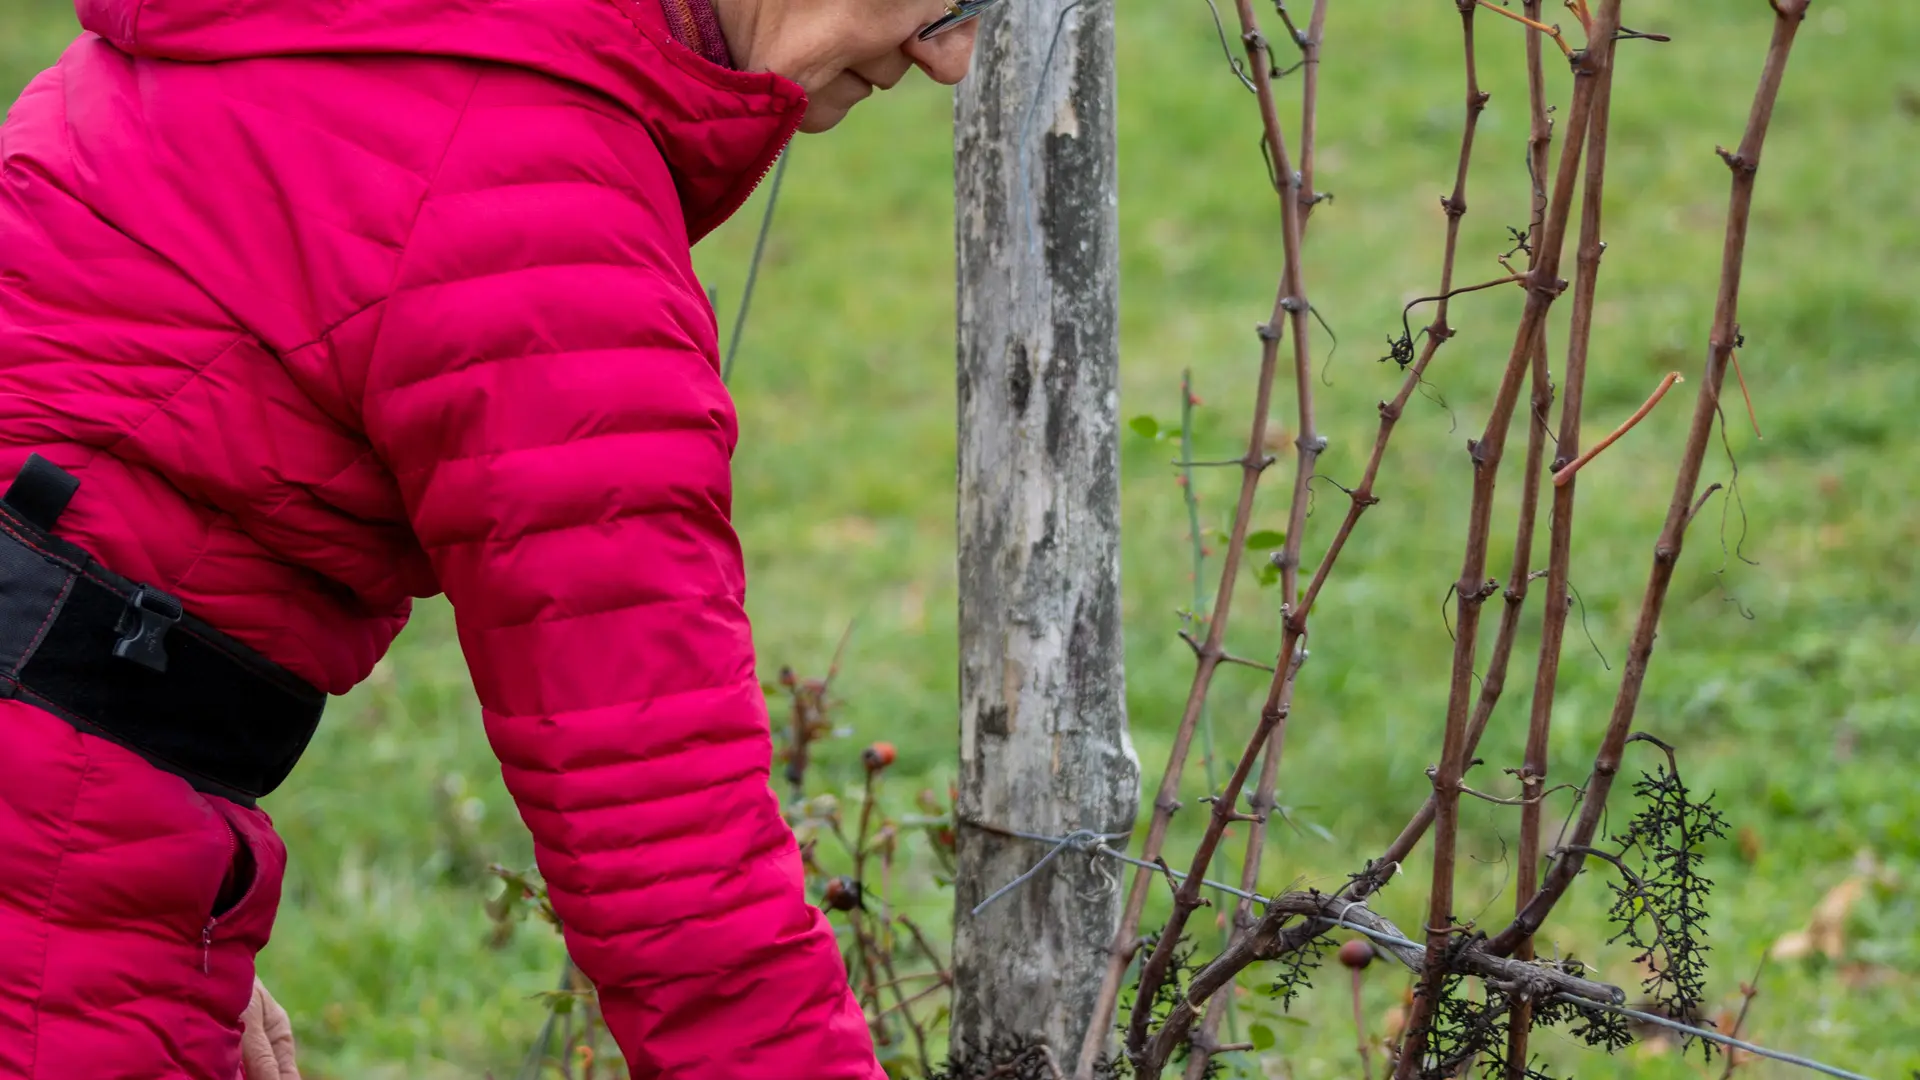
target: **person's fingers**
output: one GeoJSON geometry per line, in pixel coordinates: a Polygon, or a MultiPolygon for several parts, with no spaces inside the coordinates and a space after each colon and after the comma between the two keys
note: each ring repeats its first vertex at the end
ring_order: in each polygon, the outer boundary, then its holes
{"type": "Polygon", "coordinates": [[[262,985],[260,993],[263,1005],[264,1027],[276,1068],[272,1080],[300,1080],[295,1059],[295,1048],[293,1032],[289,1016],[262,985]]]}
{"type": "Polygon", "coordinates": [[[256,978],[252,997],[243,1015],[242,1052],[242,1080],[282,1080],[282,1074],[271,1038],[266,1007],[268,1000],[264,987],[256,978]]]}

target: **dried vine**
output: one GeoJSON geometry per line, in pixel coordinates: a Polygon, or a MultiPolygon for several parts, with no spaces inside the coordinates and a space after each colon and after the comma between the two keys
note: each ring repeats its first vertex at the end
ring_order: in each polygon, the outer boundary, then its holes
{"type": "Polygon", "coordinates": [[[1255,962],[1279,962],[1275,988],[1283,997],[1303,986],[1322,936],[1338,925],[1377,931],[1383,921],[1363,906],[1432,828],[1435,853],[1423,946],[1385,949],[1421,974],[1396,1064],[1396,1078],[1452,1074],[1473,1058],[1490,1078],[1541,1076],[1529,1057],[1527,1034],[1538,1023],[1566,1023],[1594,1044],[1614,1048],[1627,1040],[1618,991],[1532,959],[1530,939],[1589,855],[1619,867],[1615,911],[1625,936],[1654,964],[1653,991],[1673,1016],[1699,1000],[1699,954],[1689,930],[1705,915],[1698,903],[1697,843],[1717,830],[1717,815],[1689,801],[1675,765],[1649,776],[1636,791],[1650,806],[1609,853],[1592,844],[1633,718],[1664,596],[1690,515],[1722,381],[1738,336],[1735,303],[1755,166],[1804,1],[1775,0],[1776,29],[1746,135],[1737,151],[1721,151],[1735,177],[1712,346],[1619,695],[1569,835],[1552,852],[1544,881],[1538,871],[1549,740],[1556,677],[1572,594],[1570,568],[1583,401],[1600,260],[1609,112],[1617,41],[1666,37],[1620,29],[1621,0],[1570,1],[1587,43],[1576,49],[1541,19],[1541,0],[1524,0],[1529,72],[1528,157],[1533,213],[1512,250],[1528,254],[1526,272],[1462,289],[1453,283],[1476,121],[1488,98],[1478,88],[1473,19],[1483,0],[1455,0],[1465,32],[1466,116],[1453,192],[1445,198],[1447,238],[1433,320],[1391,346],[1406,376],[1394,400],[1382,403],[1374,447],[1343,519],[1306,589],[1297,588],[1306,488],[1321,448],[1313,419],[1300,241],[1306,216],[1320,199],[1310,183],[1317,73],[1325,4],[1317,2],[1306,33],[1277,5],[1307,64],[1300,174],[1292,173],[1273,98],[1276,65],[1247,0],[1238,0],[1245,68],[1260,103],[1266,152],[1281,192],[1284,266],[1273,318],[1265,325],[1254,421],[1220,585],[1204,641],[1195,642],[1196,673],[1142,853],[1145,866],[1165,868],[1161,855],[1190,741],[1214,670],[1228,660],[1223,637],[1264,457],[1266,426],[1284,321],[1291,323],[1300,423],[1295,487],[1284,548],[1274,559],[1283,581],[1282,637],[1261,716],[1231,776],[1213,796],[1207,825],[1185,875],[1177,875],[1171,915],[1159,931],[1142,939],[1138,921],[1158,870],[1136,873],[1076,1077],[1093,1075],[1132,960],[1145,948],[1125,1030],[1126,1059],[1136,1076],[1155,1076],[1184,1057],[1188,1080],[1208,1075],[1219,1044],[1220,1011],[1207,1005],[1255,962]],[[1256,905],[1252,898],[1310,613],[1358,521],[1379,500],[1374,489],[1392,432],[1441,345],[1453,335],[1447,304],[1454,295],[1513,281],[1523,285],[1527,298],[1482,434],[1468,444],[1474,479],[1465,549],[1454,591],[1455,642],[1445,729],[1432,796],[1389,848],[1334,895],[1290,893],[1256,905]],[[1515,921],[1490,939],[1457,923],[1452,903],[1462,793],[1521,807],[1521,845],[1515,921]],[[1545,573],[1547,601],[1518,799],[1499,799],[1465,788],[1464,774],[1499,702],[1530,581],[1545,573]],[[1238,820],[1252,827],[1231,934],[1220,954],[1196,964],[1184,935],[1226,828],[1238,820]],[[1530,421],[1513,561],[1505,587],[1485,575],[1496,486],[1522,384],[1530,384],[1530,421]],[[1545,463],[1555,391],[1547,366],[1546,313],[1570,284],[1557,276],[1578,185],[1583,191],[1561,414],[1552,468],[1545,463]],[[1557,165],[1547,183],[1551,138],[1542,67],[1543,39],[1550,36],[1567,55],[1574,77],[1557,165]],[[1533,523],[1547,474],[1556,471],[1546,570],[1532,570],[1533,523]],[[1507,601],[1482,679],[1478,676],[1480,615],[1496,591],[1507,601]],[[1459,992],[1463,975],[1487,987],[1476,1001],[1459,992]],[[1257,764],[1260,773],[1244,810],[1239,803],[1257,764]],[[1641,871],[1629,868],[1629,852],[1648,855],[1641,871]]]}
{"type": "MultiPolygon", "coordinates": [[[[1303,67],[1301,168],[1296,196],[1302,240],[1310,212],[1324,197],[1313,188],[1317,119],[1318,84],[1327,0],[1315,0],[1306,33],[1297,37],[1303,67]]],[[[1293,605],[1298,599],[1298,573],[1313,466],[1319,451],[1308,454],[1305,448],[1309,440],[1318,448],[1325,442],[1313,436],[1310,382],[1300,381],[1301,449],[1283,548],[1273,561],[1279,570],[1283,603],[1293,605]]],[[[1256,888],[1263,859],[1270,815],[1275,811],[1278,772],[1284,748],[1285,723],[1275,725],[1264,748],[1255,790],[1248,800],[1248,829],[1240,883],[1242,891],[1250,893],[1256,888]]],[[[1222,1049],[1217,1032],[1226,1010],[1211,1010],[1194,1038],[1184,1080],[1202,1080],[1211,1065],[1213,1055],[1222,1049]]],[[[1229,931],[1228,945],[1252,925],[1251,900],[1239,899],[1229,931]]],[[[1305,352],[1305,337],[1296,333],[1297,351],[1305,352]]],[[[1307,370],[1296,365],[1297,376],[1307,370]]]]}
{"type": "Polygon", "coordinates": [[[1716,149],[1733,173],[1718,292],[1707,357],[1665,521],[1654,548],[1651,571],[1629,647],[1619,691],[1588,782],[1578,818],[1561,855],[1554,860],[1541,887],[1506,930],[1489,942],[1489,950],[1509,954],[1541,925],[1584,864],[1585,856],[1579,849],[1591,846],[1628,738],[1653,649],[1655,634],[1692,513],[1699,476],[1719,409],[1720,393],[1734,348],[1739,341],[1738,298],[1755,180],[1763,145],[1795,37],[1805,14],[1809,0],[1770,0],[1776,16],[1769,48],[1744,135],[1736,151],[1716,149]]]}
{"type": "MultiPolygon", "coordinates": [[[[1285,544],[1277,560],[1288,610],[1297,591],[1299,555],[1315,463],[1327,444],[1315,431],[1308,315],[1310,309],[1301,262],[1302,202],[1274,99],[1271,56],[1249,0],[1235,0],[1243,37],[1255,78],[1267,149],[1279,179],[1284,262],[1273,314],[1258,332],[1263,342],[1263,375],[1274,366],[1267,358],[1277,358],[1283,314],[1291,325],[1298,423],[1295,478],[1285,544]]],[[[1230,822],[1262,820],[1264,811],[1247,814],[1237,809],[1240,795],[1258,759],[1264,756],[1275,770],[1282,751],[1295,671],[1302,657],[1304,622],[1289,618],[1286,625],[1266,701],[1257,729],[1221,792],[1214,794],[1211,814],[1191,861],[1190,873],[1175,891],[1172,910],[1141,970],[1138,987],[1139,1000],[1151,1000],[1158,991],[1192,912],[1202,905],[1201,884],[1230,822]]],[[[1128,1030],[1127,1045],[1130,1058],[1145,1075],[1155,1076],[1166,1061],[1146,1056],[1150,1015],[1136,1008],[1128,1030]]],[[[1315,107],[1309,97],[1304,110],[1310,115],[1315,107]]],[[[1295,31],[1295,39],[1305,48],[1305,36],[1295,31]]]]}
{"type": "MultiPolygon", "coordinates": [[[[1458,803],[1465,767],[1469,709],[1475,685],[1475,658],[1481,607],[1497,585],[1484,577],[1495,490],[1511,418],[1529,357],[1551,305],[1565,287],[1557,275],[1576,176],[1597,100],[1604,101],[1608,88],[1621,0],[1602,0],[1585,48],[1573,54],[1574,86],[1567,124],[1568,131],[1533,268],[1528,275],[1528,299],[1483,435],[1469,444],[1474,480],[1462,569],[1455,587],[1455,647],[1442,755],[1433,780],[1436,798],[1433,873],[1427,916],[1428,957],[1403,1043],[1395,1080],[1412,1080],[1420,1060],[1447,966],[1444,962],[1455,927],[1453,901],[1458,833],[1458,803]]],[[[1604,140],[1604,104],[1600,106],[1596,139],[1604,140]]]]}
{"type": "MultiPolygon", "coordinates": [[[[1205,637],[1196,648],[1196,671],[1155,801],[1141,856],[1149,862],[1159,858],[1178,800],[1179,783],[1213,676],[1227,655],[1224,640],[1260,478],[1273,459],[1265,451],[1268,417],[1284,325],[1292,323],[1294,362],[1300,409],[1295,517],[1304,521],[1307,480],[1324,442],[1313,436],[1310,357],[1308,349],[1308,307],[1299,260],[1303,215],[1314,201],[1309,190],[1304,207],[1291,166],[1273,92],[1275,69],[1267,40],[1260,33],[1250,0],[1235,2],[1262,119],[1265,151],[1275,171],[1280,198],[1284,263],[1273,312],[1257,331],[1263,347],[1247,449],[1241,461],[1242,483],[1222,563],[1219,587],[1205,637]]],[[[1186,919],[1199,904],[1198,888],[1244,785],[1252,763],[1280,720],[1277,689],[1263,715],[1260,729],[1214,806],[1214,816],[1194,860],[1193,885],[1175,896],[1175,911],[1141,973],[1141,1000],[1150,1000],[1165,977],[1186,919]]],[[[1101,1058],[1127,970],[1140,947],[1139,924],[1154,876],[1143,869],[1134,875],[1110,951],[1109,962],[1075,1070],[1076,1080],[1086,1080],[1101,1058]]],[[[1144,1018],[1130,1028],[1129,1043],[1145,1040],[1144,1018]]],[[[1317,78],[1308,84],[1307,114],[1312,114],[1317,78]]],[[[1287,548],[1297,564],[1298,540],[1290,535],[1287,548]]],[[[1286,641],[1279,655],[1290,658],[1295,642],[1286,641]]],[[[1276,677],[1276,689],[1287,682],[1276,677]]]]}

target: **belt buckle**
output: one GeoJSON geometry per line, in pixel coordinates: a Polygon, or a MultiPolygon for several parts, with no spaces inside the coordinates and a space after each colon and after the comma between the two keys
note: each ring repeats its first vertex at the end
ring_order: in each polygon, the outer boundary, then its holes
{"type": "Polygon", "coordinates": [[[144,585],[137,588],[119,619],[115,629],[120,635],[112,650],[114,656],[131,661],[158,673],[166,672],[168,660],[164,645],[167,632],[182,619],[183,607],[177,599],[161,591],[144,585]]]}

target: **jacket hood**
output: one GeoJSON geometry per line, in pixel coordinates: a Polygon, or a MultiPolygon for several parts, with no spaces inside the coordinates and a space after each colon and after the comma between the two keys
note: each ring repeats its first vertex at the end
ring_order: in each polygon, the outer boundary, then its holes
{"type": "Polygon", "coordinates": [[[77,0],[81,25],[133,56],[180,61],[209,61],[299,55],[433,55],[514,65],[583,85],[622,103],[646,127],[675,176],[692,240],[718,225],[745,200],[799,124],[807,99],[800,86],[774,74],[731,71],[709,62],[673,40],[656,0],[77,0]]]}

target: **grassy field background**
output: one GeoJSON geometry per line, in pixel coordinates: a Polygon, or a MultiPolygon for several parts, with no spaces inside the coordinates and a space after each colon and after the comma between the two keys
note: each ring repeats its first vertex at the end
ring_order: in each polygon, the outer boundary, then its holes
{"type": "MultiPolygon", "coordinates": [[[[1769,965],[1746,1029],[1754,1038],[1883,1077],[1920,1070],[1920,596],[1915,582],[1920,243],[1920,9],[1908,3],[1819,0],[1798,45],[1759,178],[1743,303],[1744,363],[1766,439],[1728,412],[1747,524],[1728,519],[1725,556],[1713,521],[1697,529],[1679,573],[1641,711],[1641,727],[1679,744],[1690,781],[1716,792],[1736,835],[1710,849],[1716,1005],[1730,1003],[1768,945],[1805,924],[1828,889],[1859,876],[1864,886],[1841,922],[1842,953],[1769,965]]],[[[840,682],[847,740],[826,749],[822,785],[853,784],[857,746],[878,737],[900,745],[895,789],[945,788],[956,744],[950,100],[917,82],[861,107],[841,131],[797,144],[734,382],[742,419],[737,501],[763,669],[822,670],[848,620],[859,619],[840,682]]],[[[335,705],[295,779],[268,803],[292,850],[285,905],[261,971],[294,1015],[309,1078],[461,1077],[510,1074],[544,1013],[530,996],[552,984],[559,945],[539,931],[488,947],[486,862],[528,863],[531,850],[489,754],[446,609],[428,602],[370,683],[335,705]]],[[[1574,574],[1594,648],[1575,625],[1562,673],[1553,770],[1559,780],[1582,776],[1609,708],[1711,315],[1727,183],[1713,146],[1738,140],[1772,19],[1764,0],[1631,0],[1627,22],[1676,39],[1622,48],[1588,427],[1622,419],[1669,369],[1689,377],[1671,403],[1584,473],[1574,574]]],[[[1450,643],[1440,604],[1456,569],[1470,471],[1463,451],[1509,341],[1518,298],[1489,292],[1462,300],[1431,380],[1454,413],[1419,398],[1398,431],[1379,495],[1322,600],[1293,718],[1280,800],[1331,835],[1277,830],[1264,887],[1337,883],[1394,833],[1427,790],[1422,771],[1437,753],[1450,643]]],[[[1199,455],[1235,454],[1278,268],[1277,212],[1256,151],[1256,109],[1226,69],[1204,4],[1120,0],[1124,414],[1177,419],[1180,369],[1195,369],[1199,455]]],[[[1319,391],[1327,476],[1353,482],[1397,372],[1376,361],[1406,299],[1432,291],[1461,115],[1457,18],[1452,4],[1334,2],[1325,49],[1319,186],[1338,195],[1315,216],[1306,275],[1316,304],[1340,336],[1319,391]]],[[[1129,703],[1145,771],[1157,776],[1191,671],[1174,612],[1192,602],[1184,511],[1164,446],[1128,434],[1123,460],[1129,703]]],[[[1518,26],[1482,18],[1482,79],[1494,98],[1482,122],[1459,280],[1494,277],[1507,226],[1526,222],[1524,74],[1518,26]]],[[[1343,976],[1324,979],[1250,1076],[1355,1076],[1343,976]]],[[[74,34],[71,9],[55,0],[0,0],[0,94],[8,101],[74,34]]],[[[1512,809],[1472,803],[1460,910],[1491,924],[1510,904],[1512,809]]],[[[1545,941],[1635,984],[1625,945],[1607,945],[1602,882],[1593,874],[1557,916],[1545,941]]],[[[1698,1077],[1698,1060],[1641,1048],[1609,1060],[1549,1033],[1535,1047],[1581,1076],[1698,1077]]],[[[758,218],[759,200],[697,253],[729,323],[758,218]]],[[[1483,749],[1482,787],[1519,760],[1527,687],[1513,685],[1483,749]]],[[[1229,668],[1212,699],[1222,741],[1250,729],[1264,685],[1255,673],[1229,668]]],[[[1231,642],[1242,653],[1277,647],[1274,595],[1246,585],[1231,642]]],[[[1377,905],[1404,926],[1419,926],[1425,863],[1377,905]]],[[[1326,487],[1304,545],[1310,567],[1330,537],[1342,502],[1326,487]]],[[[1208,525],[1224,525],[1231,475],[1199,481],[1208,525]]],[[[1259,525],[1280,525],[1290,469],[1272,471],[1259,525]]],[[[1376,968],[1366,993],[1376,1021],[1406,985],[1376,968]]],[[[949,895],[927,885],[901,901],[944,926],[949,895]]],[[[1717,448],[1705,479],[1730,478],[1717,448]]],[[[1531,636],[1514,663],[1530,673],[1531,636]]]]}

